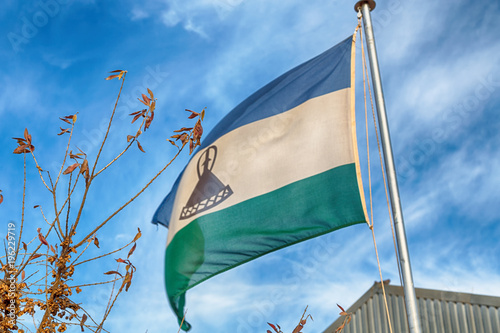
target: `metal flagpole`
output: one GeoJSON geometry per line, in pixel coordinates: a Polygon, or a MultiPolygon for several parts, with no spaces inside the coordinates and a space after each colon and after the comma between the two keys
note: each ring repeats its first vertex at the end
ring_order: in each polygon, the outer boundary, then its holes
{"type": "Polygon", "coordinates": [[[395,168],[389,131],[382,87],[377,56],[370,12],[375,8],[375,1],[371,0],[364,0],[356,2],[355,9],[356,13],[361,9],[363,20],[372,78],[377,109],[386,172],[389,186],[389,190],[396,234],[397,243],[404,287],[405,301],[410,333],[422,333],[418,308],[413,281],[405,231],[404,223],[395,168]]]}

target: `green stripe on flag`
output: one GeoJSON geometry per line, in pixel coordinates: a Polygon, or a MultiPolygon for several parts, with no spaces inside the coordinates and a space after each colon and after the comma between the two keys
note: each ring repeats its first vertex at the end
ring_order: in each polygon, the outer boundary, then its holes
{"type": "Polygon", "coordinates": [[[366,223],[358,186],[355,163],[338,167],[314,176],[295,182],[271,192],[245,201],[220,211],[199,217],[177,232],[166,249],[166,282],[169,299],[176,313],[182,318],[185,299],[185,291],[213,276],[240,265],[263,255],[282,248],[344,227],[359,223],[366,223]]]}

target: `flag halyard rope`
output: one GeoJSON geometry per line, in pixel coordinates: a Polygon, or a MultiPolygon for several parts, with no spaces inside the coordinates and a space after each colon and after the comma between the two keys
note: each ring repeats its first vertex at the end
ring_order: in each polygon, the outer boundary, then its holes
{"type": "MultiPolygon", "coordinates": [[[[396,258],[399,263],[394,231],[392,221],[386,182],[382,160],[382,156],[376,122],[375,117],[373,99],[369,79],[365,53],[364,51],[362,31],[361,29],[359,30],[360,36],[362,58],[363,81],[365,121],[367,156],[368,179],[369,187],[370,215],[371,223],[367,222],[370,230],[371,230],[380,278],[388,324],[389,328],[389,332],[393,332],[392,327],[391,318],[388,306],[387,296],[385,290],[380,262],[374,229],[373,202],[371,176],[370,149],[369,141],[368,122],[367,99],[366,91],[368,86],[368,89],[374,122],[374,125],[377,141],[378,150],[381,163],[382,171],[387,202],[392,233],[396,254],[396,258]]],[[[361,26],[361,12],[359,9],[358,14],[358,26],[361,26]]],[[[401,282],[401,271],[398,263],[398,269],[401,282]]]]}
{"type": "MultiPolygon", "coordinates": [[[[383,159],[382,155],[379,135],[377,125],[372,93],[370,83],[367,72],[368,70],[363,45],[362,46],[362,54],[363,74],[366,70],[366,80],[369,94],[375,132],[380,163],[381,170],[384,186],[389,219],[390,223],[393,242],[397,264],[400,282],[400,285],[402,285],[402,278],[401,269],[399,265],[399,253],[397,247],[395,236],[393,221],[391,211],[386,178],[384,170],[383,159]]],[[[366,106],[366,92],[364,97],[365,105],[365,120],[367,123],[366,106]]],[[[365,83],[365,73],[363,77],[365,83]]],[[[368,158],[368,164],[370,161],[368,158]]],[[[368,134],[368,128],[367,131],[368,134]]],[[[368,147],[368,141],[367,144],[368,147]]]]}

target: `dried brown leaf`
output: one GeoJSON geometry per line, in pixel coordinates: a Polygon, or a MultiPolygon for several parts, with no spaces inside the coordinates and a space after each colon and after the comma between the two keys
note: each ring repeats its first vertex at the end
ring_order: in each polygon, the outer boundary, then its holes
{"type": "Polygon", "coordinates": [[[340,311],[345,312],[344,308],[338,304],[336,305],[342,310],[340,311]]]}
{"type": "Polygon", "coordinates": [[[170,143],[178,148],[179,148],[173,140],[167,139],[168,143],[169,141],[170,143]]]}
{"type": "Polygon", "coordinates": [[[127,142],[131,142],[129,141],[132,140],[134,137],[135,139],[135,137],[131,135],[127,135],[127,142]]]}
{"type": "Polygon", "coordinates": [[[82,164],[80,169],[80,173],[83,174],[84,177],[87,182],[90,177],[89,168],[88,164],[88,160],[86,159],[85,159],[82,164]]]}
{"type": "Polygon", "coordinates": [[[31,255],[29,259],[28,260],[28,261],[33,260],[42,256],[41,254],[35,254],[31,255]]]}
{"type": "Polygon", "coordinates": [[[64,128],[60,127],[61,131],[61,132],[57,134],[58,136],[62,135],[66,133],[69,133],[70,132],[70,128],[62,129],[64,128]]]}
{"type": "Polygon", "coordinates": [[[151,100],[147,95],[143,94],[142,93],[142,97],[144,101],[147,106],[150,106],[151,100]]]}
{"type": "MultiPolygon", "coordinates": [[[[139,98],[137,98],[139,101],[147,106],[150,106],[148,105],[150,104],[145,101],[139,98]]],[[[145,96],[144,93],[143,95],[145,96]]]]}
{"type": "Polygon", "coordinates": [[[63,172],[64,175],[72,173],[80,164],[79,163],[75,163],[71,165],[63,172]]]}
{"type": "Polygon", "coordinates": [[[268,322],[268,325],[272,328],[273,328],[274,331],[278,333],[279,332],[275,325],[272,324],[268,322]]]}
{"type": "Polygon", "coordinates": [[[24,242],[22,242],[23,246],[23,248],[26,252],[27,250],[27,244],[24,242]]]}
{"type": "Polygon", "coordinates": [[[132,273],[131,271],[129,275],[128,272],[126,278],[125,276],[126,285],[125,291],[128,292],[129,287],[130,287],[133,275],[133,270],[132,273]]]}
{"type": "Polygon", "coordinates": [[[186,142],[190,139],[189,138],[188,134],[184,133],[180,136],[179,140],[180,139],[183,143],[188,143],[186,142]]]}
{"type": "Polygon", "coordinates": [[[144,131],[146,131],[149,127],[150,126],[152,121],[151,117],[147,116],[149,117],[146,117],[146,120],[144,126],[144,131]]]}
{"type": "Polygon", "coordinates": [[[82,318],[80,323],[81,331],[84,332],[84,324],[87,319],[87,315],[85,313],[84,315],[83,313],[82,318]]]}
{"type": "Polygon", "coordinates": [[[31,144],[31,137],[28,132],[27,128],[25,128],[24,133],[24,137],[25,139],[28,144],[31,144]]]}
{"type": "Polygon", "coordinates": [[[29,148],[28,150],[29,145],[25,144],[18,146],[13,152],[14,154],[18,154],[25,153],[29,152],[29,148]]]}
{"type": "Polygon", "coordinates": [[[61,118],[63,117],[58,118],[65,122],[69,124],[71,124],[71,122],[67,119],[65,118],[67,117],[61,118]]]}
{"type": "Polygon", "coordinates": [[[174,133],[178,133],[186,131],[189,131],[194,128],[191,127],[189,128],[184,127],[178,130],[175,130],[174,133]]]}
{"type": "Polygon", "coordinates": [[[128,254],[127,259],[132,255],[136,248],[136,244],[135,242],[132,248],[131,248],[128,254]]]}
{"type": "Polygon", "coordinates": [[[187,118],[192,119],[199,115],[200,114],[194,111],[189,109],[185,109],[185,111],[191,112],[191,115],[187,118]]]}
{"type": "Polygon", "coordinates": [[[97,237],[94,237],[94,243],[97,248],[101,248],[99,246],[99,241],[97,237]]]}
{"type": "Polygon", "coordinates": [[[151,113],[149,117],[147,117],[146,122],[144,127],[145,131],[151,124],[154,118],[154,113],[152,110],[151,113]]]}
{"type": "MultiPolygon", "coordinates": [[[[127,272],[123,280],[121,287],[119,288],[119,292],[121,292],[124,286],[129,284],[130,274],[131,273],[127,272]]],[[[128,287],[127,288],[128,290],[128,287]]]]}
{"type": "Polygon", "coordinates": [[[86,156],[84,155],[86,154],[82,153],[73,154],[71,150],[70,152],[70,158],[73,159],[82,159],[81,155],[82,156],[86,156]]]}
{"type": "Polygon", "coordinates": [[[25,271],[23,270],[21,274],[21,280],[24,280],[25,278],[25,271]]]}
{"type": "Polygon", "coordinates": [[[152,91],[148,88],[147,89],[147,90],[150,95],[151,100],[154,100],[154,96],[152,91]]]}
{"type": "Polygon", "coordinates": [[[39,233],[38,236],[39,240],[45,245],[48,247],[49,247],[49,244],[41,233],[39,233]]]}
{"type": "Polygon", "coordinates": [[[0,205],[3,201],[3,196],[4,195],[0,194],[0,205]]]}
{"type": "Polygon", "coordinates": [[[132,241],[132,242],[136,242],[142,235],[141,231],[138,227],[138,232],[132,241]]]}
{"type": "MultiPolygon", "coordinates": [[[[87,156],[85,152],[83,152],[80,148],[76,147],[80,152],[83,156],[87,156]]],[[[80,155],[79,153],[78,155],[80,155]]]]}
{"type": "Polygon", "coordinates": [[[109,272],[105,272],[104,274],[109,275],[116,274],[121,276],[119,277],[123,277],[122,274],[117,271],[107,271],[109,272]]]}
{"type": "Polygon", "coordinates": [[[146,152],[144,150],[138,140],[137,142],[136,140],[137,144],[137,145],[140,151],[142,151],[144,153],[146,152]]]}
{"type": "Polygon", "coordinates": [[[111,75],[105,78],[105,80],[111,80],[118,77],[118,78],[122,77],[118,74],[114,74],[116,75],[111,75]]]}
{"type": "Polygon", "coordinates": [[[114,260],[118,261],[116,262],[122,263],[126,263],[126,261],[120,258],[114,260]]]}
{"type": "Polygon", "coordinates": [[[124,71],[122,70],[114,70],[112,71],[108,72],[110,73],[120,73],[124,71]]]}
{"type": "Polygon", "coordinates": [[[200,139],[203,133],[203,128],[199,119],[195,125],[193,132],[193,137],[196,139],[200,139]]]}
{"type": "Polygon", "coordinates": [[[133,123],[139,118],[142,116],[142,113],[135,115],[131,123],[133,123]]]}
{"type": "Polygon", "coordinates": [[[50,245],[50,248],[53,253],[56,254],[56,252],[52,245],[50,245]]]}

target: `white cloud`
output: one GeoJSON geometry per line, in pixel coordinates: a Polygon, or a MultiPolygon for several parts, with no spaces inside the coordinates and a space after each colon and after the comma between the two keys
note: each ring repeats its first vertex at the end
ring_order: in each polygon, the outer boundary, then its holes
{"type": "Polygon", "coordinates": [[[442,30],[445,25],[441,8],[439,3],[435,2],[403,1],[395,1],[384,8],[377,9],[372,16],[374,31],[376,35],[376,40],[384,40],[384,46],[377,49],[380,58],[382,62],[389,64],[399,61],[402,59],[414,58],[415,51],[420,49],[423,43],[430,40],[438,34],[442,30]]]}
{"type": "Polygon", "coordinates": [[[208,39],[208,37],[207,33],[203,30],[201,26],[199,26],[195,25],[191,19],[190,19],[185,22],[184,27],[187,31],[190,31],[195,33],[199,35],[203,38],[208,39]]]}
{"type": "MultiPolygon", "coordinates": [[[[419,70],[412,76],[407,76],[399,82],[400,87],[395,102],[400,105],[404,105],[405,112],[400,118],[405,118],[405,122],[410,117],[421,122],[429,123],[438,121],[442,121],[444,115],[450,112],[456,104],[462,103],[469,98],[474,98],[483,103],[485,99],[478,95],[478,88],[499,65],[489,60],[500,52],[500,44],[492,44],[491,46],[472,52],[465,53],[443,62],[443,54],[429,53],[427,60],[417,63],[419,70]]],[[[498,89],[498,87],[489,86],[484,88],[498,89]]]]}
{"type": "Polygon", "coordinates": [[[34,87],[34,82],[36,79],[36,74],[35,77],[30,76],[14,78],[9,76],[2,76],[2,89],[0,92],[0,115],[6,113],[20,110],[37,108],[38,103],[40,100],[40,90],[34,87]]]}
{"type": "Polygon", "coordinates": [[[211,28],[220,20],[242,3],[242,1],[236,0],[200,0],[190,1],[168,0],[164,2],[165,8],[162,13],[162,21],[167,27],[171,27],[180,24],[188,31],[193,32],[199,35],[203,38],[208,38],[208,34],[206,30],[211,28]]]}
{"type": "Polygon", "coordinates": [[[181,19],[178,14],[175,10],[170,9],[170,10],[163,12],[162,17],[162,21],[166,26],[171,27],[177,25],[181,20],[181,19]]]}
{"type": "Polygon", "coordinates": [[[64,70],[68,68],[80,60],[79,57],[62,57],[56,54],[52,53],[43,53],[42,55],[42,59],[47,63],[52,66],[57,67],[64,70]]]}
{"type": "Polygon", "coordinates": [[[131,18],[134,22],[136,20],[141,20],[149,17],[150,16],[148,12],[147,11],[143,9],[138,7],[134,7],[131,11],[131,18]]]}

